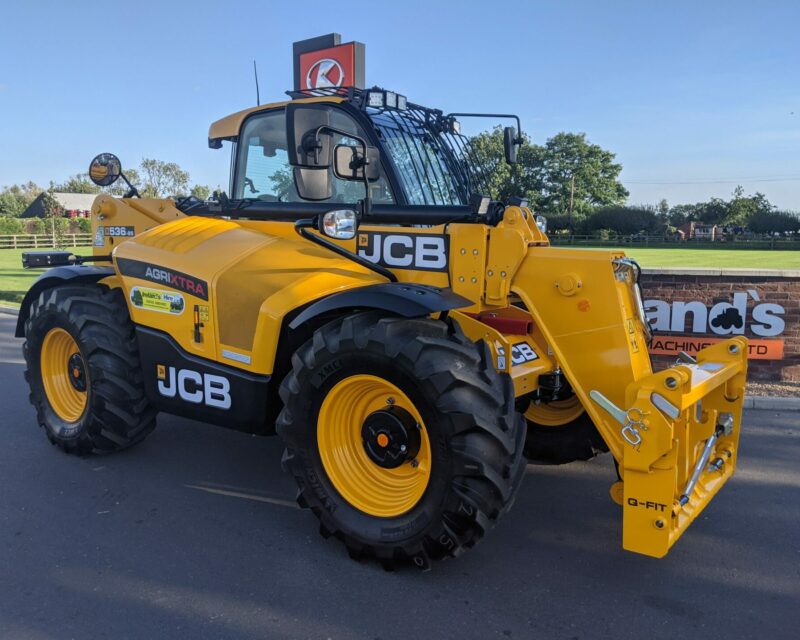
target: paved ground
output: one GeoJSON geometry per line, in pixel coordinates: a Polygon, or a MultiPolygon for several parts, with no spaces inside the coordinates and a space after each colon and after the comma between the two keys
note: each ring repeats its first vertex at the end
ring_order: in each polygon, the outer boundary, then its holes
{"type": "Polygon", "coordinates": [[[172,417],[161,417],[158,429],[135,450],[105,457],[74,458],[53,449],[36,426],[22,375],[19,342],[10,338],[14,318],[0,314],[0,507],[0,638],[9,638],[403,638],[717,638],[797,638],[800,625],[800,414],[748,411],[739,472],[666,559],[657,561],[623,552],[620,547],[620,513],[606,495],[614,471],[609,457],[561,468],[531,467],[514,509],[481,545],[461,558],[440,564],[425,574],[412,570],[388,573],[375,566],[352,562],[337,542],[318,537],[313,516],[294,507],[292,481],[280,471],[281,444],[277,439],[260,439],[172,417]]]}

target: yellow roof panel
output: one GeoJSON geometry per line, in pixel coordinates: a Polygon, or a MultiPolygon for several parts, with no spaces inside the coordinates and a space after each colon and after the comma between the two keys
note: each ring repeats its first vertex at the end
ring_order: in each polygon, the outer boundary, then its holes
{"type": "Polygon", "coordinates": [[[307,98],[277,102],[253,107],[236,112],[212,123],[210,127],[208,136],[209,142],[213,141],[230,140],[237,138],[239,134],[243,121],[250,115],[257,112],[282,107],[291,102],[304,103],[322,102],[339,103],[344,101],[344,98],[332,96],[307,98]]]}

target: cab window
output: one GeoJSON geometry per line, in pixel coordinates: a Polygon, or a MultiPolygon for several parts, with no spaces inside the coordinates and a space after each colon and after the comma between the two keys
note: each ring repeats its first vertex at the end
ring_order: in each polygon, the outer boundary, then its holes
{"type": "MultiPolygon", "coordinates": [[[[294,184],[292,168],[288,161],[285,112],[281,110],[257,115],[248,119],[240,136],[237,152],[237,168],[233,194],[236,199],[250,198],[270,202],[302,202],[294,184]]],[[[339,203],[354,203],[364,197],[364,186],[362,182],[341,180],[332,175],[332,197],[326,202],[339,203]]],[[[365,138],[364,130],[347,114],[342,111],[334,110],[331,115],[331,126],[365,138]]],[[[375,203],[392,204],[396,201],[382,171],[379,180],[370,184],[371,196],[375,203]]],[[[356,144],[352,138],[335,133],[331,144],[356,144]]]]}

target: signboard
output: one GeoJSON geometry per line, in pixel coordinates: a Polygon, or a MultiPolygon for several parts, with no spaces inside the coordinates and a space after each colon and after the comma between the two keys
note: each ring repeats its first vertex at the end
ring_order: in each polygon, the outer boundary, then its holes
{"type": "MultiPolygon", "coordinates": [[[[650,346],[649,353],[656,355],[676,355],[681,351],[694,355],[702,349],[723,340],[722,338],[698,337],[679,335],[660,335],[656,334],[650,346]]],[[[784,340],[768,340],[750,339],[748,345],[748,359],[779,360],[784,357],[784,340]]]]}
{"type": "Polygon", "coordinates": [[[785,309],[782,304],[766,301],[754,288],[727,293],[727,300],[714,297],[713,304],[707,304],[705,300],[678,300],[648,299],[644,301],[646,313],[656,335],[648,350],[655,355],[677,355],[681,350],[692,354],[731,335],[746,335],[750,341],[749,358],[756,360],[780,360],[784,358],[784,342],[783,335],[786,329],[785,309]]]}
{"type": "Polygon", "coordinates": [[[341,37],[338,33],[294,43],[294,52],[295,90],[310,91],[340,87],[350,87],[365,88],[365,48],[362,43],[354,42],[341,44],[341,37]]]}

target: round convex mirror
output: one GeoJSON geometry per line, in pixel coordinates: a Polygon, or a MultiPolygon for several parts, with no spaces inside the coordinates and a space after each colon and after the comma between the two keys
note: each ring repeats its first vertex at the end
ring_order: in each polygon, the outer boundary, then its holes
{"type": "Polygon", "coordinates": [[[92,160],[89,170],[89,175],[92,182],[99,186],[108,186],[114,183],[121,175],[121,163],[116,155],[109,153],[103,153],[98,155],[92,160]]]}

